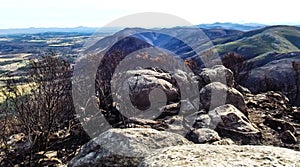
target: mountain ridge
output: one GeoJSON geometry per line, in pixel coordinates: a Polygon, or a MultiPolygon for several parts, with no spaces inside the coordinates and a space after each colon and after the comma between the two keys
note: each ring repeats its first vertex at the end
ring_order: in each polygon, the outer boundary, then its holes
{"type": "MultiPolygon", "coordinates": [[[[39,27],[19,28],[14,28],[0,29],[0,35],[19,34],[31,34],[47,32],[96,32],[100,30],[106,32],[114,33],[120,30],[126,28],[124,27],[93,27],[80,26],[76,27],[66,27],[68,28],[60,27],[39,27]]],[[[272,25],[267,25],[256,23],[237,23],[225,22],[223,23],[219,22],[215,22],[217,23],[205,24],[198,24],[193,27],[195,27],[203,29],[225,29],[232,30],[247,31],[254,30],[262,28],[271,26],[272,25]]],[[[295,25],[293,26],[297,26],[299,25],[295,25]]]]}

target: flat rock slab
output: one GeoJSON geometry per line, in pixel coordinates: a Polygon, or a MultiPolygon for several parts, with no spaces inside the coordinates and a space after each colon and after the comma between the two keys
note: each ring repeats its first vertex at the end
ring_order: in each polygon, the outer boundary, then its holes
{"type": "Polygon", "coordinates": [[[218,145],[199,144],[195,145],[191,145],[177,146],[160,149],[147,156],[140,164],[139,167],[176,167],[192,167],[190,166],[199,167],[201,166],[206,167],[211,167],[209,166],[218,167],[232,166],[239,167],[237,166],[248,167],[268,167],[273,166],[280,167],[278,166],[300,167],[300,152],[284,148],[275,147],[269,146],[253,146],[247,145],[243,146],[233,145],[218,145]]]}
{"type": "Polygon", "coordinates": [[[69,166],[75,167],[96,166],[129,166],[127,167],[137,166],[145,156],[154,151],[161,148],[179,145],[188,145],[193,143],[189,141],[182,136],[178,134],[146,128],[129,128],[127,129],[111,129],[103,133],[89,142],[83,146],[77,156],[70,161],[69,166]]]}

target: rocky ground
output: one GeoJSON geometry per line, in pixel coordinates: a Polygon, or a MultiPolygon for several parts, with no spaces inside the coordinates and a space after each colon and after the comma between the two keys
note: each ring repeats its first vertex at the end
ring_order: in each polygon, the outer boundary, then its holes
{"type": "MultiPolygon", "coordinates": [[[[155,68],[149,69],[140,69],[124,72],[123,76],[133,88],[129,90],[130,100],[134,99],[134,105],[142,108],[149,105],[149,101],[141,97],[148,97],[151,91],[157,88],[162,89],[166,96],[166,103],[164,107],[157,108],[158,114],[152,111],[146,114],[140,113],[136,116],[129,117],[127,113],[125,120],[115,124],[113,128],[106,131],[88,142],[78,149],[83,144],[76,144],[76,140],[67,142],[74,146],[73,151],[74,155],[62,160],[65,156],[58,156],[60,151],[48,152],[48,159],[57,159],[52,165],[61,166],[65,165],[74,166],[190,166],[300,166],[300,109],[289,105],[288,99],[282,94],[278,92],[268,92],[260,94],[252,94],[248,89],[236,84],[231,71],[223,66],[215,66],[211,68],[206,68],[193,77],[182,71],[178,71],[174,74],[186,82],[196,79],[199,89],[189,88],[199,92],[198,96],[192,96],[192,98],[180,98],[180,82],[175,82],[173,77],[167,72],[155,68]]],[[[113,104],[122,108],[123,100],[119,99],[118,104],[113,104]]],[[[75,135],[73,129],[73,136],[79,140],[83,133],[75,135]]],[[[65,140],[67,137],[62,137],[58,140],[65,140]]]]}

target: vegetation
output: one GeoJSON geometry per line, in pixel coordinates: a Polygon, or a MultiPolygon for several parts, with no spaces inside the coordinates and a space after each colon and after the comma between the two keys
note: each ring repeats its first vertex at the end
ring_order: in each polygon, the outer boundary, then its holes
{"type": "Polygon", "coordinates": [[[245,60],[247,59],[243,58],[245,57],[234,52],[229,52],[231,53],[228,53],[224,56],[222,58],[223,65],[228,68],[232,71],[237,82],[238,82],[243,79],[247,77],[248,73],[248,72],[252,67],[252,63],[245,60]]]}
{"type": "Polygon", "coordinates": [[[39,163],[39,159],[34,155],[40,151],[47,152],[54,144],[50,135],[58,131],[63,127],[70,127],[74,122],[74,109],[71,94],[71,65],[65,61],[58,58],[52,53],[48,56],[44,56],[40,61],[36,59],[30,60],[27,71],[28,77],[25,84],[30,90],[20,87],[20,83],[16,82],[12,79],[7,81],[4,89],[2,89],[2,94],[5,101],[1,107],[1,124],[0,128],[3,129],[1,134],[3,147],[2,147],[6,152],[6,159],[4,160],[6,164],[23,164],[27,166],[35,166],[39,163]],[[7,143],[9,136],[16,133],[21,133],[25,135],[29,145],[27,149],[27,152],[20,154],[13,153],[8,151],[9,147],[7,143]]]}
{"type": "Polygon", "coordinates": [[[277,27],[270,27],[246,33],[240,38],[234,39],[233,41],[222,44],[217,45],[216,48],[220,55],[225,54],[229,52],[235,52],[244,56],[248,59],[261,55],[268,52],[275,52],[282,53],[295,51],[299,51],[300,32],[297,28],[293,27],[283,26],[279,26],[277,27]]]}

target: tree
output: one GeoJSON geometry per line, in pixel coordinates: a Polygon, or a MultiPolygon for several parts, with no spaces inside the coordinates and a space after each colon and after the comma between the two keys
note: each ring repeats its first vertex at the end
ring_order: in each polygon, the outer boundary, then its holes
{"type": "Polygon", "coordinates": [[[20,132],[24,133],[28,139],[30,146],[29,152],[24,154],[29,156],[27,166],[32,166],[36,163],[33,158],[34,153],[41,151],[46,152],[49,147],[50,134],[58,130],[66,124],[70,124],[74,117],[74,110],[71,93],[71,78],[72,70],[70,64],[59,58],[52,52],[49,56],[44,56],[40,59],[33,59],[29,61],[28,68],[25,70],[28,76],[24,82],[20,83],[13,79],[7,81],[3,92],[6,100],[4,103],[8,105],[7,108],[12,115],[16,118],[18,127],[20,126],[20,132]]]}
{"type": "Polygon", "coordinates": [[[248,62],[247,62],[244,56],[238,54],[234,52],[230,52],[223,56],[222,59],[223,65],[228,68],[232,71],[237,82],[241,81],[242,80],[247,77],[249,69],[250,70],[252,66],[252,64],[248,62]]]}

